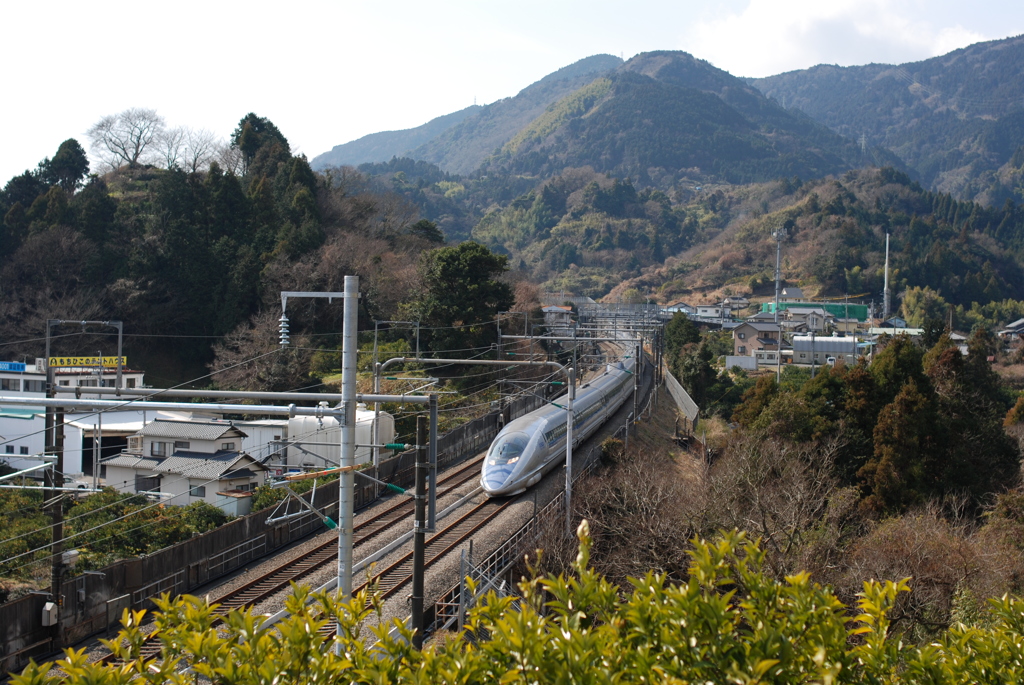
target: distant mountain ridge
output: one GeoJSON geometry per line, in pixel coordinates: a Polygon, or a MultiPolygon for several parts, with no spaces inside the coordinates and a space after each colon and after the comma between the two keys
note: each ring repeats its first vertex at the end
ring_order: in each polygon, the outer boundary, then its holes
{"type": "Polygon", "coordinates": [[[714,179],[742,183],[786,176],[818,177],[866,164],[901,165],[898,158],[880,149],[863,152],[853,143],[799,112],[789,112],[745,82],[686,53],[672,50],[639,54],[609,74],[595,80],[552,105],[486,161],[483,171],[550,177],[567,167],[589,166],[600,172],[636,178],[643,184],[667,188],[682,179],[714,179]]]}
{"type": "Polygon", "coordinates": [[[475,106],[434,119],[422,126],[411,129],[376,133],[335,147],[329,152],[316,156],[310,163],[315,170],[332,166],[389,161],[393,157],[406,157],[431,162],[450,173],[467,174],[477,169],[487,156],[545,110],[549,105],[588,83],[598,75],[613,70],[624,61],[611,55],[602,54],[587,57],[545,76],[516,95],[484,106],[475,106]]]}
{"type": "Polygon", "coordinates": [[[348,165],[355,166],[368,162],[386,161],[394,157],[404,156],[411,150],[436,137],[465,119],[478,113],[483,108],[477,105],[473,105],[462,110],[435,118],[423,125],[410,129],[373,133],[347,143],[336,146],[327,152],[316,156],[311,163],[314,169],[348,165]]]}
{"type": "Polygon", "coordinates": [[[689,181],[716,180],[741,183],[785,176],[817,177],[867,164],[901,166],[898,158],[878,148],[862,152],[855,144],[799,112],[787,111],[750,84],[682,51],[658,51],[640,54],[625,62],[611,55],[591,56],[550,74],[515,95],[472,111],[463,111],[406,131],[378,133],[337,147],[313,160],[314,169],[340,163],[357,164],[362,160],[382,162],[399,156],[434,164],[445,172],[466,176],[475,172],[548,178],[571,166],[589,166],[600,172],[637,178],[640,182],[666,188],[686,177],[689,181]],[[413,149],[398,150],[418,140],[425,140],[413,149]]]}
{"type": "Polygon", "coordinates": [[[899,156],[929,188],[994,205],[1019,192],[1024,148],[1024,35],[977,44],[923,61],[898,65],[875,64],[847,67],[828,65],[745,81],[788,108],[796,108],[854,141],[863,136],[868,144],[881,145],[899,156]]]}
{"type": "Polygon", "coordinates": [[[476,172],[548,178],[569,166],[583,166],[667,188],[681,181],[742,183],[789,175],[812,178],[866,165],[901,167],[929,188],[991,205],[1024,197],[1024,36],[973,45],[932,59],[900,65],[873,64],[851,67],[823,65],[760,79],[740,79],[682,51],[656,51],[640,54],[624,63],[612,55],[596,55],[554,72],[512,97],[472,110],[462,110],[407,131],[379,133],[339,146],[313,160],[314,168],[404,157],[435,164],[445,172],[466,176],[476,172]]]}

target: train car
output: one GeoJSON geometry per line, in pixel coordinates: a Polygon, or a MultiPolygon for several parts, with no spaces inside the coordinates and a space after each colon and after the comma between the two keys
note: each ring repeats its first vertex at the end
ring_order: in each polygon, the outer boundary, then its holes
{"type": "MultiPolygon", "coordinates": [[[[515,420],[504,427],[493,442],[484,460],[481,481],[482,490],[491,497],[519,494],[539,481],[547,471],[557,464],[564,463],[566,450],[567,412],[559,407],[548,405],[515,420]]],[[[617,411],[633,391],[634,359],[628,359],[607,366],[606,372],[578,390],[573,405],[573,448],[584,440],[617,411]]]]}

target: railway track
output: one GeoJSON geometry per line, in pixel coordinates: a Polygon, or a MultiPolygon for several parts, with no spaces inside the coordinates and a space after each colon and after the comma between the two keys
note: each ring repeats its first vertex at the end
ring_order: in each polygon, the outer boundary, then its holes
{"type": "MultiPolygon", "coordinates": [[[[501,500],[487,499],[473,507],[426,541],[425,550],[424,571],[430,569],[433,564],[448,554],[499,515],[520,498],[513,497],[501,500]]],[[[412,580],[413,566],[413,552],[410,551],[368,580],[353,588],[353,595],[359,592],[374,584],[382,600],[390,598],[412,580]]],[[[333,637],[336,625],[329,623],[321,627],[320,633],[326,637],[333,637]]]]}
{"type": "MultiPolygon", "coordinates": [[[[239,587],[218,596],[211,596],[209,602],[219,604],[218,613],[226,614],[232,610],[259,603],[290,587],[292,582],[298,582],[327,565],[337,561],[337,538],[332,538],[316,547],[301,557],[281,564],[239,587]]],[[[356,525],[353,530],[355,548],[364,544],[413,514],[414,504],[412,499],[400,498],[397,502],[356,525]]],[[[438,479],[438,498],[445,495],[479,476],[483,456],[479,456],[452,470],[438,479]]],[[[156,656],[160,650],[158,636],[154,631],[141,648],[142,655],[147,659],[156,656]]],[[[99,660],[108,664],[114,660],[113,654],[107,654],[99,660]]],[[[453,525],[458,525],[466,516],[462,516],[453,525]]],[[[409,564],[411,569],[411,552],[409,564]]]]}

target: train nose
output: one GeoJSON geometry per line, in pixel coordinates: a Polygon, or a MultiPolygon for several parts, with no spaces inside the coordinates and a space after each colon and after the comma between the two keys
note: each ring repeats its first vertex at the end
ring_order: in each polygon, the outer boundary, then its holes
{"type": "Polygon", "coordinates": [[[508,480],[513,470],[513,465],[502,465],[500,466],[489,466],[483,474],[483,486],[488,492],[501,490],[508,480]]]}

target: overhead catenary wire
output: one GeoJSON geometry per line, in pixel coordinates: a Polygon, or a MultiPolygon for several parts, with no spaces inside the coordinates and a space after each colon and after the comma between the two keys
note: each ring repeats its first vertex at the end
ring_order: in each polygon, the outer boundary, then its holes
{"type": "MultiPolygon", "coordinates": [[[[115,501],[84,513],[64,520],[64,524],[88,516],[123,503],[123,501],[115,501]]],[[[45,527],[37,528],[9,539],[0,540],[0,544],[14,541],[35,534],[50,530],[56,524],[51,524],[45,527]]],[[[108,483],[104,488],[110,488],[119,494],[133,494],[122,488],[131,487],[126,484],[122,486],[108,483]]],[[[182,474],[177,477],[167,481],[167,485],[193,480],[188,474],[182,474]]],[[[295,436],[300,440],[315,434],[315,429],[295,436]]],[[[270,441],[253,446],[257,448],[269,447],[277,441],[270,441]]],[[[218,481],[218,477],[202,482],[202,486],[218,481]]],[[[0,516],[6,516],[13,512],[1,512],[0,516]]],[[[152,507],[146,507],[135,511],[144,511],[152,507]]],[[[154,504],[156,506],[163,503],[162,501],[154,504]]],[[[180,496],[188,493],[181,493],[180,496]]]]}
{"type": "MultiPolygon", "coordinates": [[[[278,348],[271,351],[212,372],[196,378],[165,389],[156,390],[149,395],[125,399],[120,405],[74,414],[77,418],[73,420],[66,420],[60,424],[56,424],[55,427],[66,427],[75,421],[115,411],[122,411],[126,407],[136,404],[144,405],[146,400],[159,396],[163,390],[173,390],[192,383],[209,378],[217,374],[280,352],[282,348],[278,348]]],[[[0,445],[5,445],[24,438],[45,433],[45,428],[22,435],[17,438],[0,441],[0,445]]]]}
{"type": "MultiPolygon", "coordinates": [[[[109,412],[122,410],[138,403],[145,404],[143,400],[158,396],[162,393],[158,391],[144,397],[129,399],[117,406],[75,415],[75,419],[65,421],[60,425],[67,426],[74,422],[79,422],[92,416],[98,416],[109,412]]],[[[460,399],[447,403],[443,406],[459,404],[459,406],[442,409],[446,412],[471,409],[482,406],[486,406],[488,402],[468,405],[462,404],[466,398],[494,389],[495,383],[484,383],[477,386],[470,386],[478,389],[463,395],[460,399]]],[[[281,351],[278,347],[277,349],[239,362],[188,381],[184,382],[167,389],[175,389],[214,376],[219,373],[248,364],[281,351]]],[[[482,346],[471,348],[464,348],[458,351],[480,351],[468,359],[478,358],[493,350],[493,346],[482,346]]],[[[101,524],[88,531],[77,533],[73,537],[110,525],[126,518],[120,517],[101,524]]],[[[119,502],[114,502],[102,507],[72,518],[71,520],[94,514],[110,506],[115,506],[119,502]]],[[[430,357],[425,357],[421,362],[439,368],[454,366],[454,364],[432,364],[430,357]]],[[[448,327],[436,327],[433,329],[455,329],[471,327],[485,324],[473,324],[469,325],[448,327]]],[[[12,539],[13,540],[47,530],[49,527],[34,530],[12,539]]],[[[45,431],[37,431],[15,438],[19,440],[32,435],[36,435],[45,431]]],[[[494,372],[484,372],[479,374],[474,374],[469,377],[490,375],[494,372]]],[[[47,545],[31,552],[27,552],[15,558],[44,549],[51,545],[47,545]]],[[[68,337],[74,335],[83,335],[84,333],[65,334],[59,337],[68,337]]],[[[178,478],[171,482],[188,479],[187,475],[178,478]]],[[[445,349],[432,352],[435,354],[449,352],[445,349]]],[[[179,336],[183,337],[218,337],[216,336],[179,336]]],[[[147,510],[152,507],[146,507],[133,513],[147,510]]],[[[218,479],[211,479],[203,484],[214,482],[218,479]]],[[[323,383],[308,387],[318,387],[324,385],[323,383]]],[[[156,502],[153,506],[159,506],[163,502],[156,502]]],[[[107,487],[113,487],[116,492],[120,489],[111,485],[107,487]]],[[[12,441],[8,440],[0,444],[5,444],[12,441]]],[[[520,397],[525,393],[519,393],[520,397]]],[[[315,396],[309,399],[314,400],[315,396]]]]}
{"type": "MultiPolygon", "coordinates": [[[[123,503],[123,501],[117,501],[64,520],[65,523],[89,516],[110,507],[123,503]]],[[[47,531],[51,529],[52,525],[36,529],[12,538],[0,541],[1,544],[23,538],[29,535],[47,531]]],[[[168,480],[168,484],[194,480],[187,474],[182,474],[176,478],[168,480]]],[[[153,504],[134,511],[126,516],[153,508],[165,503],[159,500],[153,504]]],[[[111,485],[105,487],[113,489],[120,494],[136,494],[120,490],[119,486],[111,485]]],[[[220,478],[213,478],[202,482],[198,487],[217,482],[220,478]]],[[[122,517],[100,524],[97,528],[116,522],[126,517],[122,517]]],[[[311,431],[296,436],[300,439],[314,434],[317,431],[311,431]]],[[[257,447],[270,446],[274,441],[270,441],[266,443],[262,443],[257,447]]],[[[12,512],[5,512],[1,515],[6,515],[12,512]]],[[[180,492],[179,496],[186,494],[180,492]]]]}

